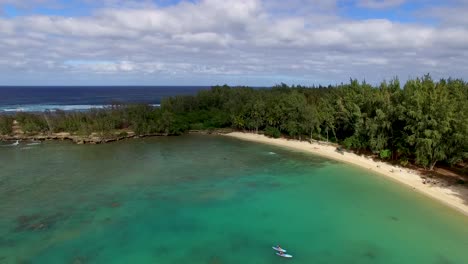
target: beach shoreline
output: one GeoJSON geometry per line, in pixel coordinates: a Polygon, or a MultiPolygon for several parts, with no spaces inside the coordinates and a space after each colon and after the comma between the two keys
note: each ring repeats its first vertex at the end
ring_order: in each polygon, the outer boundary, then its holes
{"type": "Polygon", "coordinates": [[[458,186],[445,186],[424,184],[424,178],[420,175],[418,171],[393,165],[379,161],[375,161],[369,157],[362,156],[349,152],[338,153],[335,146],[325,143],[301,141],[289,139],[281,138],[276,139],[267,137],[263,135],[250,133],[238,132],[232,132],[223,135],[233,138],[284,147],[326,157],[335,160],[356,165],[360,167],[377,173],[406,186],[444,204],[458,211],[468,217],[468,189],[458,186]]]}

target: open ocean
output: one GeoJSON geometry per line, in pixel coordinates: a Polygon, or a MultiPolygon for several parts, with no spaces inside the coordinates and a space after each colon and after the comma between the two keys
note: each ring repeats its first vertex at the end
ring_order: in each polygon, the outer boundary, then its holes
{"type": "Polygon", "coordinates": [[[58,109],[67,111],[74,110],[84,111],[93,108],[100,108],[115,103],[142,103],[158,105],[163,98],[178,95],[194,95],[200,90],[210,88],[206,86],[62,86],[44,87],[40,86],[36,87],[10,86],[0,86],[0,113],[21,111],[26,112],[39,112],[58,109]]]}

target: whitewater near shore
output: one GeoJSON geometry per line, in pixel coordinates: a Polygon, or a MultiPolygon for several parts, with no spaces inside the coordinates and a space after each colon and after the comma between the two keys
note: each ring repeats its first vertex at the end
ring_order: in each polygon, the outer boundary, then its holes
{"type": "Polygon", "coordinates": [[[408,186],[414,190],[418,191],[455,209],[468,216],[468,190],[460,186],[444,186],[428,184],[424,184],[424,178],[416,171],[373,160],[370,157],[360,156],[356,154],[347,152],[340,153],[336,151],[336,147],[332,145],[324,143],[311,143],[304,141],[293,140],[281,138],[279,139],[270,138],[263,135],[239,132],[226,133],[227,136],[245,140],[285,147],[315,154],[336,160],[356,165],[361,167],[378,173],[408,186]]]}

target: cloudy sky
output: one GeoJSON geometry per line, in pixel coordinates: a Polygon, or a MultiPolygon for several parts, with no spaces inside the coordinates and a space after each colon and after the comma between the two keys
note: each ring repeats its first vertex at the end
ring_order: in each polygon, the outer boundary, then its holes
{"type": "Polygon", "coordinates": [[[202,85],[224,84],[239,85],[270,85],[282,82],[293,84],[335,84],[355,78],[373,83],[396,76],[403,80],[430,72],[435,78],[452,77],[468,79],[468,0],[195,0],[189,1],[167,0],[0,0],[0,85],[202,85]]]}

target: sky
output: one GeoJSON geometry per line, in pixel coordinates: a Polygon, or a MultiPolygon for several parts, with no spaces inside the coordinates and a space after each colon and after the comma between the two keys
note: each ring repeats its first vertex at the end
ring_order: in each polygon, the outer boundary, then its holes
{"type": "Polygon", "coordinates": [[[468,78],[468,0],[194,0],[0,0],[0,85],[213,85],[220,84],[262,86],[282,83],[307,85],[320,84],[337,84],[354,78],[376,84],[383,80],[390,80],[396,77],[403,81],[429,73],[435,78],[468,78]]]}

